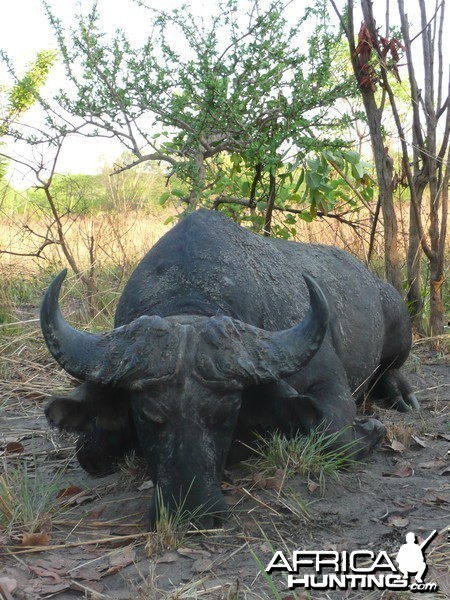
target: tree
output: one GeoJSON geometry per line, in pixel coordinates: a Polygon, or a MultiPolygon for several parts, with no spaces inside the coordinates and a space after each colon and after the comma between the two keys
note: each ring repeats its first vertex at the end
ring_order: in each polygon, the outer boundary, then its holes
{"type": "Polygon", "coordinates": [[[34,105],[39,100],[39,92],[47,80],[49,73],[55,62],[57,55],[55,51],[44,51],[38,52],[34,61],[28,65],[27,69],[22,77],[17,76],[12,66],[8,56],[3,50],[0,50],[0,59],[5,63],[14,82],[12,86],[8,88],[0,88],[2,96],[2,113],[0,125],[0,137],[6,134],[13,123],[18,121],[22,115],[34,105]]]}
{"type": "Polygon", "coordinates": [[[384,240],[386,277],[398,291],[402,292],[402,280],[398,250],[398,227],[393,198],[393,161],[388,152],[383,129],[383,113],[385,106],[385,95],[383,94],[378,102],[376,93],[378,80],[382,80],[384,85],[387,76],[385,67],[379,68],[380,64],[387,66],[387,57],[390,53],[391,65],[395,70],[398,57],[398,47],[386,38],[386,45],[382,47],[372,10],[372,2],[368,0],[361,0],[361,4],[364,20],[358,35],[358,44],[355,45],[355,35],[353,11],[353,0],[347,0],[345,16],[339,12],[334,0],[330,0],[341,22],[349,45],[350,59],[362,98],[370,134],[379,190],[378,202],[383,215],[384,225],[384,240]]]}
{"type": "MultiPolygon", "coordinates": [[[[302,17],[288,27],[285,4],[275,0],[262,9],[258,0],[250,0],[245,13],[236,0],[222,0],[211,20],[199,19],[186,8],[170,12],[151,10],[152,20],[148,42],[141,48],[134,48],[121,30],[109,41],[99,27],[99,17],[96,4],[86,17],[80,16],[67,38],[61,22],[46,8],[58,40],[67,73],[75,93],[61,92],[57,100],[66,114],[78,121],[74,129],[89,135],[116,136],[135,157],[116,168],[116,173],[150,160],[166,164],[168,181],[176,177],[184,185],[168,188],[162,199],[174,198],[194,208],[201,202],[215,207],[231,204],[246,209],[255,226],[271,234],[274,211],[289,213],[291,224],[297,217],[309,219],[332,212],[336,207],[345,204],[345,194],[352,195],[361,203],[367,203],[371,193],[366,167],[338,135],[340,123],[331,108],[338,97],[355,93],[354,84],[333,64],[334,38],[329,28],[325,0],[305,10],[302,17]],[[312,17],[317,20],[315,30],[305,45],[305,22],[312,17]]],[[[67,119],[62,123],[53,118],[52,127],[67,130],[67,119]]]]}
{"type": "MultiPolygon", "coordinates": [[[[44,51],[38,52],[34,61],[28,65],[27,69],[22,77],[17,77],[11,66],[10,60],[5,52],[0,49],[0,58],[6,64],[13,79],[13,83],[10,87],[6,86],[0,86],[1,113],[0,120],[0,139],[8,133],[15,122],[17,122],[25,112],[31,108],[38,100],[39,91],[46,82],[48,75],[56,60],[56,53],[53,51],[44,51]]],[[[0,156],[0,182],[3,180],[7,170],[8,163],[5,158],[0,156]]]]}
{"type": "MultiPolygon", "coordinates": [[[[418,0],[421,19],[421,31],[413,38],[422,40],[423,74],[423,85],[419,86],[416,73],[417,58],[413,55],[410,28],[403,0],[398,0],[402,40],[389,34],[380,35],[372,11],[372,3],[368,0],[360,0],[364,18],[356,48],[354,42],[352,1],[347,2],[347,19],[339,14],[348,39],[352,63],[364,102],[370,129],[380,189],[381,206],[387,203],[387,214],[384,210],[384,224],[386,239],[386,269],[389,278],[389,261],[396,257],[396,221],[392,198],[392,162],[383,143],[381,115],[387,98],[393,115],[402,150],[402,176],[407,182],[410,198],[410,221],[407,263],[408,267],[408,299],[416,326],[422,331],[422,313],[421,256],[422,250],[429,262],[430,284],[430,334],[434,336],[443,332],[444,303],[442,295],[443,289],[446,234],[448,208],[449,158],[448,146],[450,131],[450,65],[445,62],[443,49],[445,2],[436,3],[433,14],[427,14],[425,0],[418,0]],[[412,117],[412,140],[408,140],[407,131],[399,112],[397,95],[394,91],[389,74],[393,73],[399,81],[398,63],[402,49],[406,54],[410,91],[410,113],[412,117]],[[429,221],[428,233],[424,225],[426,207],[423,198],[427,188],[430,196],[429,209],[425,219],[429,221]],[[378,107],[375,100],[377,85],[382,88],[381,102],[378,107]],[[439,127],[441,138],[438,142],[439,127]]],[[[330,0],[338,13],[335,3],[330,0]]]]}
{"type": "MultiPolygon", "coordinates": [[[[411,153],[400,118],[396,116],[397,126],[402,144],[403,162],[410,192],[410,238],[408,252],[408,297],[417,326],[422,329],[421,251],[429,261],[430,279],[429,285],[430,301],[430,335],[434,336],[443,333],[444,314],[443,289],[448,207],[448,191],[450,172],[449,138],[450,132],[450,64],[444,60],[444,34],[445,2],[437,3],[432,13],[427,13],[425,0],[418,0],[421,18],[421,31],[423,66],[423,85],[419,85],[415,65],[416,61],[412,52],[412,40],[408,18],[403,0],[397,0],[407,61],[411,98],[413,141],[411,153]],[[424,226],[424,191],[429,188],[429,221],[428,234],[424,226]],[[447,90],[444,86],[447,77],[447,90]]],[[[391,97],[391,104],[396,115],[395,98],[391,97]]]]}

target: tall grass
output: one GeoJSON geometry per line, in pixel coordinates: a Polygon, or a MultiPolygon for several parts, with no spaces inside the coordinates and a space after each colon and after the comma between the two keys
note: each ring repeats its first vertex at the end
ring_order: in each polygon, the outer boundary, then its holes
{"type": "MultiPolygon", "coordinates": [[[[86,301],[86,290],[73,279],[70,291],[71,303],[68,311],[82,323],[89,322],[96,310],[99,314],[93,325],[100,327],[109,324],[118,297],[133,268],[145,254],[170,227],[165,224],[169,211],[150,214],[144,210],[137,209],[124,212],[107,211],[89,215],[75,215],[67,214],[61,219],[65,237],[78,266],[92,277],[96,292],[94,300],[95,311],[88,309],[86,301]]],[[[43,292],[55,274],[68,264],[60,244],[47,244],[38,257],[34,256],[48,234],[50,225],[48,214],[37,211],[33,213],[21,212],[0,212],[0,324],[16,320],[16,307],[28,304],[39,304],[43,292]]],[[[369,244],[371,217],[365,209],[345,217],[360,225],[356,229],[332,219],[318,219],[311,223],[298,222],[296,240],[334,245],[344,249],[365,261],[369,244]]],[[[408,209],[407,204],[398,204],[398,214],[400,229],[400,255],[406,264],[408,209]]],[[[376,233],[371,269],[382,276],[384,267],[384,251],[382,234],[376,233]]],[[[449,283],[444,281],[444,295],[447,299],[447,310],[450,314],[449,283]]],[[[426,278],[424,276],[424,295],[426,300],[426,278]]],[[[277,214],[274,220],[282,218],[277,214]]]]}

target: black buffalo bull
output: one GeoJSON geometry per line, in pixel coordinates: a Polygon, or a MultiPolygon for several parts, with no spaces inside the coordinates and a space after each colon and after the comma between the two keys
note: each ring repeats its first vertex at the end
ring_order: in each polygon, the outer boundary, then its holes
{"type": "MultiPolygon", "coordinates": [[[[411,343],[410,319],[402,299],[391,286],[374,276],[359,262],[338,248],[262,238],[237,225],[219,213],[201,210],[185,218],[154,246],[134,271],[120,298],[112,331],[95,335],[78,331],[66,323],[59,310],[58,299],[65,272],[56,277],[46,293],[41,310],[41,327],[50,352],[66,371],[84,383],[68,397],[53,397],[45,411],[50,423],[82,432],[76,448],[80,464],[91,473],[106,473],[118,459],[134,449],[146,458],[161,496],[171,510],[182,504],[187,511],[198,513],[201,526],[211,526],[227,509],[220,487],[225,464],[242,458],[242,441],[250,444],[256,431],[279,430],[287,435],[310,432],[315,427],[326,426],[330,432],[343,430],[342,445],[354,439],[359,457],[365,455],[383,434],[383,426],[375,419],[357,419],[355,401],[368,389],[400,410],[418,407],[416,398],[398,370],[407,357],[411,343]]],[[[154,523],[158,508],[154,500],[150,509],[150,524],[154,523]]]]}

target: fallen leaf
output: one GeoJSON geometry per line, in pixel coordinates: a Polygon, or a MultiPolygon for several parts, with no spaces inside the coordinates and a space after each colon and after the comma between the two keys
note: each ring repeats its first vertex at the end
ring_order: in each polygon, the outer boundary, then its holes
{"type": "Polygon", "coordinates": [[[318,483],[313,481],[309,481],[308,484],[308,490],[312,493],[313,493],[320,487],[318,483]]]}
{"type": "Polygon", "coordinates": [[[132,548],[126,548],[119,553],[116,553],[110,556],[110,565],[108,569],[104,572],[102,576],[107,576],[118,573],[124,568],[130,564],[134,562],[136,555],[136,551],[132,548]]]}
{"type": "Polygon", "coordinates": [[[254,473],[252,476],[252,480],[254,484],[256,487],[264,489],[266,487],[266,483],[267,477],[262,473],[254,473]]]}
{"type": "Polygon", "coordinates": [[[39,598],[43,596],[48,597],[58,594],[63,591],[70,589],[70,582],[66,582],[56,583],[51,584],[46,582],[41,582],[33,582],[33,587],[28,587],[23,590],[26,598],[39,598]]]}
{"type": "Polygon", "coordinates": [[[163,564],[176,562],[179,558],[179,556],[174,552],[167,552],[155,562],[159,563],[157,564],[161,563],[163,564]]]}
{"type": "Polygon", "coordinates": [[[446,466],[447,462],[443,460],[438,458],[433,460],[422,463],[419,463],[418,466],[419,468],[428,469],[438,468],[446,466]]]}
{"type": "Polygon", "coordinates": [[[142,532],[142,527],[137,525],[124,525],[122,526],[118,525],[109,529],[110,535],[121,536],[135,535],[142,532]]]}
{"type": "Polygon", "coordinates": [[[62,569],[66,570],[66,564],[64,560],[56,556],[52,556],[52,558],[48,560],[43,558],[39,558],[32,563],[35,566],[41,567],[45,569],[49,569],[54,571],[58,571],[62,569]]]}
{"type": "Polygon", "coordinates": [[[396,477],[403,478],[410,477],[414,472],[413,468],[409,465],[405,464],[395,471],[391,472],[383,472],[382,475],[386,477],[396,477]]]}
{"type": "Polygon", "coordinates": [[[409,519],[405,517],[395,515],[391,515],[387,518],[386,523],[387,525],[396,527],[401,528],[407,527],[409,523],[409,519]]]}
{"type": "Polygon", "coordinates": [[[417,436],[413,435],[412,434],[411,438],[416,444],[420,446],[425,448],[429,446],[426,441],[423,440],[417,436]]]}
{"type": "Polygon", "coordinates": [[[83,504],[97,499],[97,495],[90,490],[83,490],[75,485],[71,485],[59,491],[56,498],[64,501],[65,506],[75,506],[83,504]]]}
{"type": "Polygon", "coordinates": [[[97,581],[101,579],[101,574],[93,568],[84,567],[82,568],[71,571],[72,578],[76,580],[79,579],[87,581],[97,581]]]}
{"type": "Polygon", "coordinates": [[[24,447],[22,443],[15,441],[11,441],[13,442],[8,442],[5,446],[5,452],[8,454],[18,453],[22,453],[24,451],[24,447]]]}
{"type": "Polygon", "coordinates": [[[450,492],[446,492],[438,490],[428,490],[424,496],[423,501],[428,502],[439,504],[445,504],[450,503],[450,492]]]}
{"type": "Polygon", "coordinates": [[[198,574],[211,570],[212,566],[212,564],[211,560],[203,558],[199,558],[201,559],[197,559],[192,565],[191,568],[192,572],[198,574]]]}
{"type": "Polygon", "coordinates": [[[28,565],[29,570],[37,575],[42,578],[47,578],[51,579],[51,583],[60,583],[64,580],[53,570],[51,570],[35,565],[28,565]]]}
{"type": "Polygon", "coordinates": [[[73,485],[69,485],[69,486],[60,490],[56,496],[57,499],[69,497],[79,494],[83,493],[83,490],[77,486],[73,485]]]}
{"type": "Polygon", "coordinates": [[[50,537],[49,533],[41,532],[37,533],[23,533],[21,544],[25,546],[47,546],[49,543],[50,537]]]}
{"type": "Polygon", "coordinates": [[[151,479],[143,482],[137,489],[139,491],[143,491],[148,490],[154,488],[154,483],[151,479]]]}
{"type": "Polygon", "coordinates": [[[284,477],[284,471],[278,468],[275,472],[274,476],[266,478],[265,487],[267,489],[277,490],[277,491],[281,489],[283,483],[284,477]]]}
{"type": "Polygon", "coordinates": [[[392,449],[393,451],[402,453],[403,452],[407,449],[406,448],[402,443],[397,440],[394,440],[391,442],[392,443],[387,445],[387,448],[392,449]]]}
{"type": "Polygon", "coordinates": [[[268,477],[262,473],[257,473],[253,474],[252,479],[255,487],[263,489],[270,489],[279,490],[282,485],[284,477],[284,471],[280,469],[277,469],[273,476],[268,477]]]}
{"type": "Polygon", "coordinates": [[[450,434],[440,433],[439,432],[436,436],[437,439],[442,439],[448,441],[450,441],[450,434]]]}
{"type": "Polygon", "coordinates": [[[17,585],[17,580],[11,578],[5,577],[0,577],[0,591],[4,591],[7,590],[8,592],[12,592],[16,589],[17,585]]]}
{"type": "Polygon", "coordinates": [[[120,552],[113,554],[110,558],[110,566],[117,566],[123,568],[128,565],[132,563],[135,559],[136,555],[136,551],[132,548],[128,548],[120,552]]]}
{"type": "Polygon", "coordinates": [[[90,492],[86,490],[81,494],[75,497],[69,501],[69,504],[73,504],[80,505],[97,500],[98,497],[97,494],[90,492]]]}

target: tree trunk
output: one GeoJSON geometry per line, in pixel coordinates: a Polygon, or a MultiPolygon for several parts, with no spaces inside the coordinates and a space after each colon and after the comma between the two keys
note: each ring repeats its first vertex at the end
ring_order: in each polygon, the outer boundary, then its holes
{"type": "Polygon", "coordinates": [[[276,178],[274,174],[270,171],[269,178],[269,191],[268,204],[265,217],[264,232],[264,237],[270,237],[272,224],[272,217],[275,200],[276,192],[276,178]]]}
{"type": "Polygon", "coordinates": [[[402,294],[402,281],[398,251],[398,228],[393,199],[393,162],[385,147],[381,123],[383,106],[378,107],[375,98],[375,75],[371,65],[370,58],[373,48],[379,52],[378,43],[378,34],[372,11],[372,2],[368,0],[361,0],[361,4],[367,36],[358,47],[358,52],[355,46],[355,35],[353,17],[353,0],[347,0],[347,24],[340,14],[333,0],[331,0],[336,12],[340,17],[349,43],[350,57],[354,73],[359,85],[368,122],[374,158],[379,189],[379,200],[383,216],[384,234],[385,265],[386,279],[402,294]]]}
{"type": "Polygon", "coordinates": [[[419,332],[423,333],[423,307],[421,276],[421,265],[422,251],[420,238],[416,222],[415,213],[411,202],[409,214],[410,215],[409,228],[409,243],[407,253],[407,296],[408,306],[414,326],[419,332]]]}
{"type": "Polygon", "coordinates": [[[393,162],[384,146],[381,122],[381,114],[376,104],[374,93],[369,89],[361,89],[365,110],[367,115],[379,189],[379,197],[384,223],[384,243],[386,279],[402,294],[402,281],[398,251],[398,227],[393,198],[393,162]]]}

